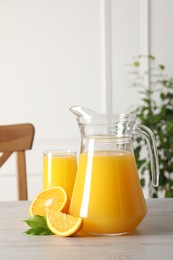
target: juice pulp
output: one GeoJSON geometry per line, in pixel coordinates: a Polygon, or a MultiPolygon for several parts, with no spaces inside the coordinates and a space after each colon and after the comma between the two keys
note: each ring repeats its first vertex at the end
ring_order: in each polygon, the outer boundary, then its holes
{"type": "Polygon", "coordinates": [[[48,155],[44,155],[43,160],[43,187],[44,189],[49,187],[56,186],[60,186],[64,188],[68,195],[71,200],[72,193],[75,179],[76,175],[77,166],[76,161],[76,157],[71,155],[57,155],[49,157],[48,155]]]}
{"type": "Polygon", "coordinates": [[[91,233],[106,234],[113,234],[126,233],[134,230],[144,217],[147,211],[146,205],[139,179],[133,152],[119,151],[115,152],[109,151],[104,151],[102,152],[95,152],[94,155],[81,154],[80,156],[77,174],[73,193],[69,211],[73,216],[80,216],[84,218],[84,230],[91,233]]]}

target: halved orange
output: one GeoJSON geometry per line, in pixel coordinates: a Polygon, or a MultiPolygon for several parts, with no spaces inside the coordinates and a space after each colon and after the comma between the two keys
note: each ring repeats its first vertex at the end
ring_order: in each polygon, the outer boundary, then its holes
{"type": "Polygon", "coordinates": [[[36,195],[30,206],[29,212],[31,216],[35,215],[46,216],[46,213],[48,209],[53,209],[57,211],[67,212],[68,210],[69,204],[69,200],[66,192],[62,187],[58,186],[53,186],[42,191],[36,195]]]}
{"type": "Polygon", "coordinates": [[[50,230],[55,234],[61,236],[70,236],[75,234],[81,230],[82,228],[83,223],[83,219],[79,217],[75,217],[68,214],[67,214],[53,210],[55,209],[51,209],[47,211],[47,212],[46,218],[47,224],[50,230]]]}

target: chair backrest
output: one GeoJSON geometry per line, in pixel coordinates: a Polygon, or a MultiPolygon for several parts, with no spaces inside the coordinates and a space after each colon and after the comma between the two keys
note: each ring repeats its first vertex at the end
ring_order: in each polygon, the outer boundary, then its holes
{"type": "Polygon", "coordinates": [[[24,124],[8,125],[0,126],[0,154],[1,152],[0,160],[0,167],[2,166],[11,155],[14,151],[16,153],[17,173],[18,195],[18,199],[21,200],[26,200],[28,199],[27,190],[27,183],[26,164],[25,151],[31,149],[32,147],[35,130],[33,125],[29,123],[24,124]]]}

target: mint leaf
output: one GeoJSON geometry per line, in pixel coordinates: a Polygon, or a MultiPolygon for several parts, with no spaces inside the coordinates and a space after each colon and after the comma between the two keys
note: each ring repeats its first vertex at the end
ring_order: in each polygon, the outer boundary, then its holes
{"type": "Polygon", "coordinates": [[[38,228],[34,228],[28,229],[28,230],[23,233],[25,233],[29,235],[42,235],[40,236],[47,235],[53,235],[53,233],[48,229],[50,228],[42,227],[36,227],[38,228]]]}
{"type": "Polygon", "coordinates": [[[29,217],[28,219],[22,221],[29,225],[31,228],[24,232],[27,234],[30,235],[50,235],[54,234],[50,230],[47,225],[46,218],[44,216],[40,216],[36,215],[36,216],[29,217]]]}
{"type": "Polygon", "coordinates": [[[46,226],[47,228],[46,218],[44,216],[34,215],[36,216],[32,216],[25,220],[23,221],[25,222],[32,228],[40,227],[44,227],[46,226]]]}

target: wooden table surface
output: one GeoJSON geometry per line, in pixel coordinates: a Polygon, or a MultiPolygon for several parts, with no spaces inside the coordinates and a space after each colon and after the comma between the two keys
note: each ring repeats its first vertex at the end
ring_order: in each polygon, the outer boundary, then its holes
{"type": "Polygon", "coordinates": [[[135,232],[129,235],[119,236],[86,236],[64,237],[59,237],[55,235],[51,236],[30,236],[23,233],[28,227],[22,220],[28,218],[29,214],[28,215],[29,202],[25,201],[15,202],[0,202],[0,259],[9,260],[19,260],[21,259],[26,260],[39,259],[37,260],[54,259],[83,259],[90,259],[88,260],[96,259],[100,260],[105,259],[123,260],[132,259],[148,260],[152,259],[156,260],[160,259],[165,260],[173,259],[173,199],[153,199],[147,200],[148,210],[148,214],[135,232]]]}

